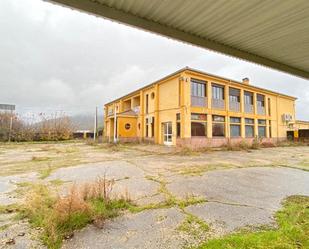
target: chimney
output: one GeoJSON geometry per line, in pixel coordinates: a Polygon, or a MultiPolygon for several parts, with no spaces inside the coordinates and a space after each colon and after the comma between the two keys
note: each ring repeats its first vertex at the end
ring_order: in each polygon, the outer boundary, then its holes
{"type": "Polygon", "coordinates": [[[248,86],[249,82],[249,78],[245,77],[247,78],[243,78],[242,80],[243,84],[247,84],[248,86]]]}

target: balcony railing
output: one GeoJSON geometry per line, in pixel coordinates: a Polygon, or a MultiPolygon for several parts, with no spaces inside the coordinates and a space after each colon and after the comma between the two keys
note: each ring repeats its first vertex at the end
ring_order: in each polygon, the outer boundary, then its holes
{"type": "Polygon", "coordinates": [[[207,97],[191,96],[191,106],[198,107],[207,107],[207,97]]]}
{"type": "Polygon", "coordinates": [[[222,99],[212,99],[212,108],[217,109],[224,109],[225,107],[225,101],[222,99]]]}
{"type": "Polygon", "coordinates": [[[134,108],[133,106],[133,111],[137,114],[141,113],[140,112],[140,106],[135,106],[134,108]]]}
{"type": "Polygon", "coordinates": [[[108,115],[109,116],[113,115],[114,112],[113,109],[109,109],[108,112],[107,116],[108,115]]]}
{"type": "Polygon", "coordinates": [[[244,107],[245,114],[246,113],[253,113],[254,111],[254,106],[249,104],[245,104],[244,107]]]}
{"type": "Polygon", "coordinates": [[[240,103],[239,102],[231,101],[229,103],[229,110],[232,111],[236,112],[240,112],[240,103]]]}
{"type": "Polygon", "coordinates": [[[260,115],[265,115],[266,114],[265,107],[261,106],[257,106],[257,113],[260,115]]]}

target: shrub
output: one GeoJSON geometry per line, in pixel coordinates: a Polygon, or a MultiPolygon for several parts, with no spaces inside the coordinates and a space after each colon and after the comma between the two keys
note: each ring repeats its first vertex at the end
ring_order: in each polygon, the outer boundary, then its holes
{"type": "Polygon", "coordinates": [[[68,194],[64,196],[53,196],[46,186],[42,185],[34,186],[33,191],[26,197],[26,203],[21,211],[22,218],[28,218],[33,227],[42,227],[42,242],[49,248],[60,248],[64,238],[69,238],[76,229],[80,229],[90,223],[104,224],[104,219],[116,217],[121,210],[127,209],[132,206],[129,199],[128,195],[119,197],[112,196],[112,191],[115,180],[108,180],[104,177],[100,178],[93,182],[84,184],[79,186],[73,185],[68,194]]]}
{"type": "Polygon", "coordinates": [[[21,118],[15,113],[0,113],[0,140],[5,142],[9,140],[9,136],[11,137],[11,141],[21,142],[26,141],[51,141],[66,140],[72,138],[73,130],[72,124],[68,116],[63,113],[58,113],[47,115],[40,113],[38,116],[34,115],[26,121],[21,118]],[[11,135],[10,132],[10,127],[11,117],[13,121],[12,124],[11,135]]]}
{"type": "Polygon", "coordinates": [[[253,139],[251,148],[254,149],[259,149],[261,144],[259,139],[257,136],[253,139]]]}

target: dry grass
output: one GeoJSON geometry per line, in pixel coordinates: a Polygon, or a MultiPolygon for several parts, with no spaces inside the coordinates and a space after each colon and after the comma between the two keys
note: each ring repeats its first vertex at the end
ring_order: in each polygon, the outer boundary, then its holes
{"type": "Polygon", "coordinates": [[[34,186],[31,192],[27,195],[26,202],[21,212],[21,218],[28,218],[32,226],[42,228],[42,233],[41,238],[44,244],[49,248],[60,248],[63,240],[71,235],[75,230],[80,229],[90,223],[94,223],[102,228],[104,224],[105,219],[112,218],[119,215],[120,211],[131,207],[130,201],[128,195],[117,198],[112,196],[112,192],[115,180],[107,180],[104,176],[93,182],[83,184],[78,186],[74,185],[66,196],[53,195],[45,185],[38,185],[34,186]]]}

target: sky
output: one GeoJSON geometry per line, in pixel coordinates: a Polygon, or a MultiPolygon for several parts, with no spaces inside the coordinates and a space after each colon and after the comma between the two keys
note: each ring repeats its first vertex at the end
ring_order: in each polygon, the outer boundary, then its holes
{"type": "Polygon", "coordinates": [[[102,113],[104,103],[133,91],[181,68],[186,66],[239,81],[246,77],[250,78],[250,84],[297,97],[296,108],[297,119],[309,120],[309,81],[297,77],[238,59],[187,44],[81,12],[39,0],[0,0],[0,103],[16,104],[18,112],[27,115],[38,112],[46,112],[63,111],[69,115],[93,113],[96,105],[102,113]]]}

